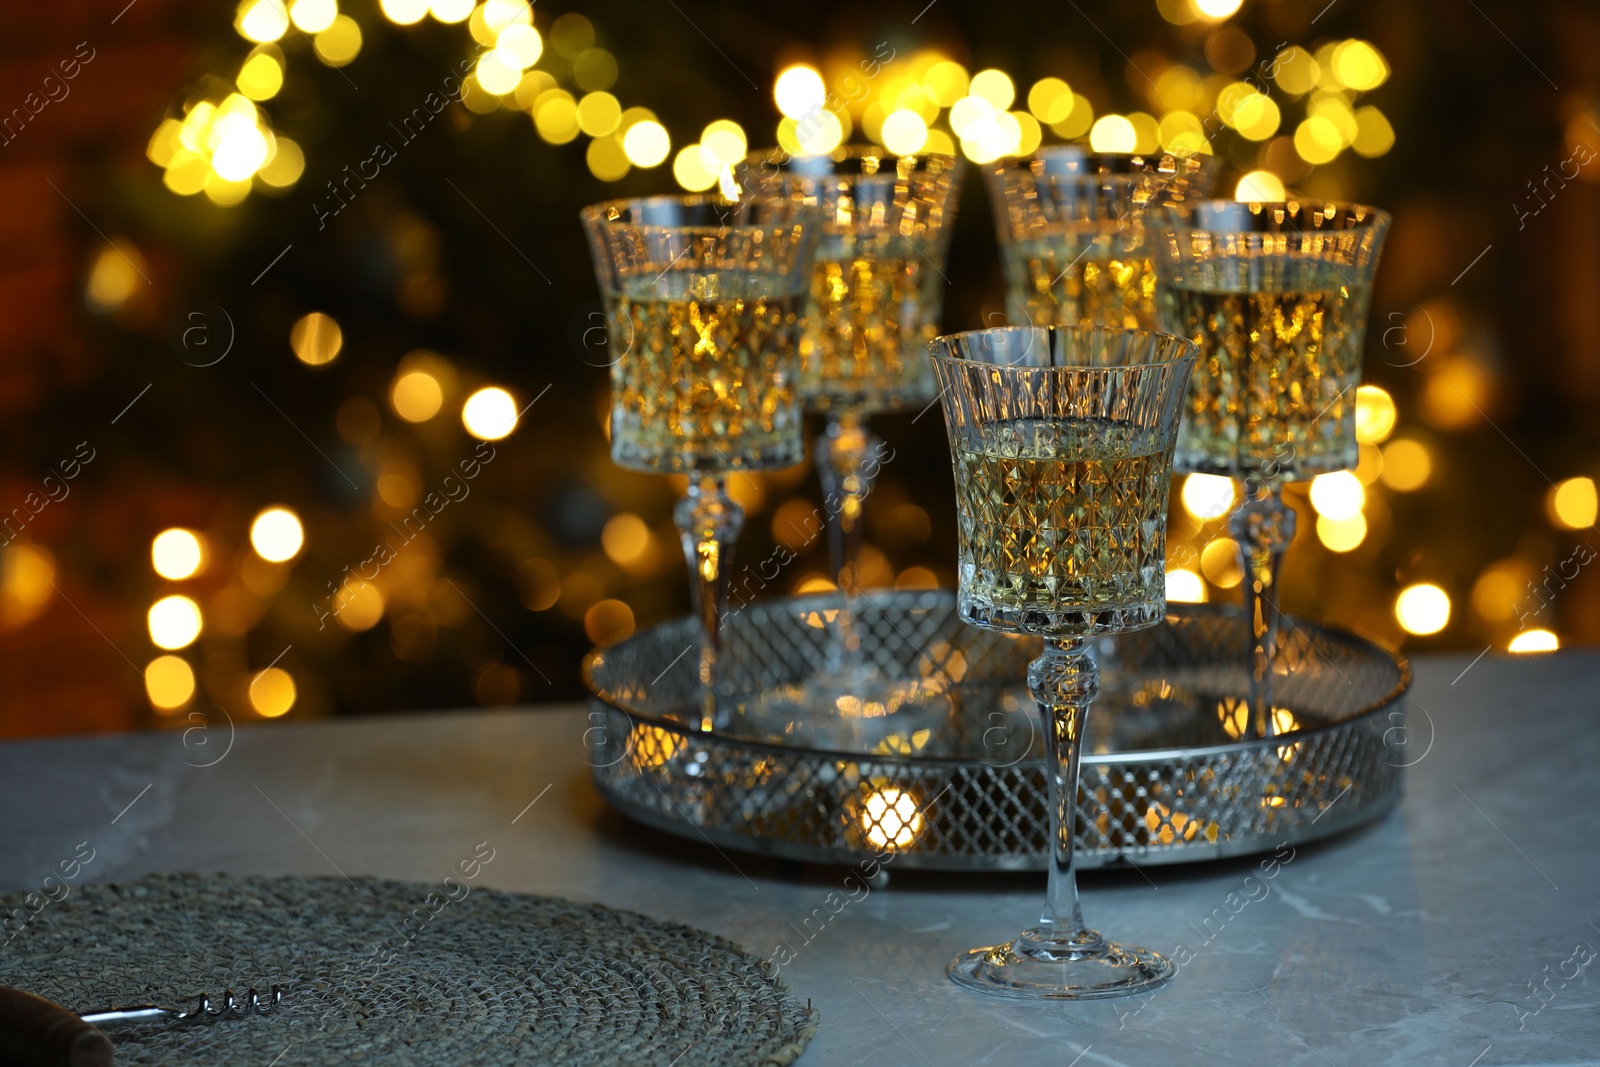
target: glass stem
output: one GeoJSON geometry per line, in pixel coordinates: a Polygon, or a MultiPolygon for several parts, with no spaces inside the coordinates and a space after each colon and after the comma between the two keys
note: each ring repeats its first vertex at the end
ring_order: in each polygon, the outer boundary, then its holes
{"type": "Polygon", "coordinates": [[[1279,623],[1279,580],[1283,556],[1295,532],[1295,512],[1283,501],[1281,481],[1251,478],[1246,481],[1246,497],[1230,518],[1230,531],[1239,546],[1243,574],[1244,606],[1251,625],[1251,698],[1242,738],[1257,739],[1273,736],[1277,732],[1272,713],[1272,672],[1277,650],[1279,623]]]}
{"type": "Polygon", "coordinates": [[[1084,640],[1047,639],[1043,653],[1029,665],[1028,684],[1041,713],[1046,741],[1050,799],[1050,833],[1053,846],[1048,878],[1048,896],[1037,930],[1024,935],[1023,941],[1070,942],[1077,951],[1087,950],[1100,941],[1099,935],[1084,927],[1075,877],[1074,846],[1081,750],[1088,709],[1099,689],[1098,669],[1084,640]]]}
{"type": "Polygon", "coordinates": [[[841,604],[828,654],[827,673],[836,677],[861,667],[861,642],[853,619],[859,595],[859,557],[864,538],[863,510],[876,478],[880,439],[871,433],[861,415],[851,412],[829,412],[826,429],[817,446],[818,469],[829,525],[830,562],[841,594],[841,604]]]}
{"type": "Polygon", "coordinates": [[[696,612],[702,625],[699,673],[702,691],[701,729],[708,731],[720,725],[716,697],[716,659],[721,646],[720,621],[725,608],[735,544],[743,524],[743,511],[727,493],[725,478],[722,474],[691,474],[687,494],[675,506],[674,517],[681,536],[685,557],[690,567],[696,612]]]}

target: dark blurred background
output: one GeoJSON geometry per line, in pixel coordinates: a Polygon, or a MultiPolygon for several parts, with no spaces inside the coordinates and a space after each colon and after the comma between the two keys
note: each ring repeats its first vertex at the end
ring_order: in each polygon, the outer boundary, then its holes
{"type": "MultiPolygon", "coordinates": [[[[974,160],[1084,136],[1107,148],[1204,147],[1228,160],[1222,193],[1279,186],[1382,206],[1397,218],[1378,278],[1361,403],[1362,469],[1290,494],[1302,516],[1285,587],[1289,609],[1407,648],[1530,651],[1600,642],[1600,579],[1592,568],[1600,379],[1600,9],[1581,3],[1139,0],[1127,3],[598,3],[579,10],[507,0],[244,0],[68,0],[0,7],[0,669],[0,735],[175,724],[220,707],[237,721],[577,698],[583,651],[686,610],[688,589],[669,511],[680,485],[612,467],[604,429],[607,382],[595,287],[576,212],[597,199],[711,186],[723,161],[796,134],[792,117],[815,104],[820,73],[825,136],[958,150],[974,160]]],[[[954,510],[941,424],[903,415],[876,424],[897,451],[870,503],[865,579],[881,586],[953,584],[954,510]]],[[[809,467],[734,481],[749,516],[741,551],[756,559],[782,540],[803,551],[779,580],[784,593],[825,583],[825,544],[803,540],[819,491],[809,467]]],[[[1172,595],[1225,601],[1238,595],[1225,526],[1226,487],[1197,481],[1174,492],[1172,595]]],[[[998,322],[1002,301],[990,211],[975,168],[969,169],[948,270],[947,329],[998,322]]]]}

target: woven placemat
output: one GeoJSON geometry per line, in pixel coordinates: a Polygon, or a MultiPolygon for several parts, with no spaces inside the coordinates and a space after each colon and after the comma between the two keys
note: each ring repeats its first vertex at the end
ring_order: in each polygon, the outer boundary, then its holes
{"type": "Polygon", "coordinates": [[[815,1030],[817,1017],[738,946],[702,931],[596,905],[477,888],[459,877],[428,886],[362,878],[275,878],[157,874],[126,883],[76,886],[59,902],[25,901],[25,893],[0,896],[0,914],[23,908],[31,918],[0,951],[0,980],[80,1011],[142,1003],[189,1008],[200,994],[283,985],[286,997],[275,1014],[205,1024],[165,1021],[107,1025],[121,1064],[251,1064],[276,1067],[353,1062],[396,1065],[507,1064],[781,1065],[799,1056],[815,1030]]]}

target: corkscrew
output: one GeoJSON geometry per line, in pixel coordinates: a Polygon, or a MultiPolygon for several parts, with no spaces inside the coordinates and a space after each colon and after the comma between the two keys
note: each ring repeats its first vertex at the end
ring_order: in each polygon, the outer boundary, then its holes
{"type": "Polygon", "coordinates": [[[192,1010],[146,1005],[107,1009],[81,1014],[25,991],[0,986],[0,1063],[29,1067],[110,1067],[113,1061],[113,1044],[97,1026],[104,1024],[150,1020],[159,1018],[191,1023],[213,1023],[223,1019],[272,1014],[284,998],[283,988],[273,985],[265,995],[252,986],[242,998],[228,988],[218,1002],[203,993],[192,1010]]]}

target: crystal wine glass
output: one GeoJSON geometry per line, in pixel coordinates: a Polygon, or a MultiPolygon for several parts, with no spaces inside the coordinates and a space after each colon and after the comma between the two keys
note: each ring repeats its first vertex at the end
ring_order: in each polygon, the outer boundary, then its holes
{"type": "Polygon", "coordinates": [[[726,490],[729,472],[788,467],[804,460],[804,446],[798,386],[801,320],[818,229],[814,209],[793,202],[733,203],[714,196],[665,196],[605,202],[584,209],[582,215],[607,313],[612,388],[611,439],[613,461],[634,470],[688,475],[688,492],[674,510],[704,631],[699,670],[704,694],[701,729],[717,726],[714,671],[734,547],[744,516],[726,490]]]}
{"type": "Polygon", "coordinates": [[[864,504],[874,485],[883,444],[866,426],[872,412],[924,407],[936,393],[925,346],[936,335],[946,284],[943,267],[960,184],[960,161],[940,153],[898,156],[876,146],[844,146],[824,155],[792,156],[778,148],[752,154],[736,174],[742,197],[800,202],[820,208],[822,235],[812,272],[802,340],[801,391],[808,408],[824,413],[827,424],[815,450],[829,528],[831,565],[842,597],[824,677],[849,690],[853,683],[868,683],[853,619],[858,593],[864,504]]]}
{"type": "Polygon", "coordinates": [[[984,171],[994,211],[1007,289],[1007,318],[1013,324],[1123,327],[1148,330],[1156,329],[1155,278],[1147,245],[1145,221],[1150,211],[1162,203],[1208,195],[1218,169],[1214,157],[1203,155],[1096,153],[1080,145],[1060,145],[990,164],[984,171]]]}
{"type": "Polygon", "coordinates": [[[1251,698],[1243,735],[1257,739],[1275,734],[1272,681],[1279,621],[1279,573],[1283,555],[1294,534],[1294,512],[1283,502],[1282,483],[1353,467],[1359,458],[1354,419],[1373,276],[1391,216],[1370,206],[1322,201],[1248,202],[1202,200],[1164,206],[1153,244],[1163,328],[1198,344],[1200,352],[1175,455],[1178,470],[1244,479],[1245,497],[1230,519],[1230,531],[1240,548],[1246,614],[1252,619],[1251,698]]]}
{"type": "Polygon", "coordinates": [[[959,573],[958,609],[963,620],[986,629],[1044,637],[1044,652],[1029,666],[1028,683],[1043,716],[1049,778],[1052,854],[1047,901],[1038,925],[1008,944],[970,950],[951,963],[949,973],[957,983],[986,992],[1018,998],[1087,999],[1125,995],[1149,989],[1175,974],[1173,963],[1153,951],[1108,941],[1084,925],[1074,877],[1073,852],[1079,768],[1086,714],[1098,691],[1098,668],[1088,653],[1088,638],[1154,626],[1165,617],[1164,557],[1167,504],[1180,409],[1197,353],[1193,343],[1163,334],[1106,328],[1009,327],[939,337],[932,346],[953,459],[958,513],[959,573]]]}

